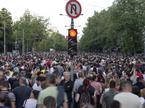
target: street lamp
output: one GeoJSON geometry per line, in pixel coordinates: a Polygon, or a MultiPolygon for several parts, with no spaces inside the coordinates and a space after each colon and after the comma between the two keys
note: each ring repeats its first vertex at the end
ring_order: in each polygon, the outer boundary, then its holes
{"type": "Polygon", "coordinates": [[[23,34],[22,41],[22,55],[26,54],[25,53],[25,32],[23,28],[23,32],[22,36],[23,34]]]}
{"type": "Polygon", "coordinates": [[[3,24],[4,24],[3,27],[4,25],[3,31],[4,29],[4,55],[6,55],[6,31],[5,33],[6,29],[5,31],[6,25],[5,20],[3,24]]]}
{"type": "MultiPolygon", "coordinates": [[[[69,16],[64,14],[59,14],[59,15],[64,16],[69,16]]],[[[81,14],[79,15],[83,15],[85,14],[81,14]]]]}
{"type": "MultiPolygon", "coordinates": [[[[74,27],[74,20],[75,19],[71,18],[71,25],[70,25],[73,30],[74,27]]],[[[62,14],[58,14],[61,16],[67,16],[70,17],[68,15],[62,14]]],[[[83,15],[85,14],[81,14],[79,15],[83,15]]]]}

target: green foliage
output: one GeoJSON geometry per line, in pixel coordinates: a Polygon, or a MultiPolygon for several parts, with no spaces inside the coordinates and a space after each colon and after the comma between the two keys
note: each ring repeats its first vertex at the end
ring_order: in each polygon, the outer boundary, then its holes
{"type": "Polygon", "coordinates": [[[37,44],[37,50],[40,51],[49,51],[50,49],[54,49],[58,51],[63,51],[67,50],[67,42],[65,38],[64,39],[64,35],[63,37],[60,33],[56,32],[51,32],[49,37],[46,38],[48,39],[43,39],[42,41],[37,44]]]}
{"type": "Polygon", "coordinates": [[[51,37],[50,37],[53,41],[54,48],[53,46],[54,49],[59,51],[63,51],[67,49],[67,42],[64,36],[63,36],[57,32],[55,33],[56,32],[52,33],[51,37]]]}
{"type": "Polygon", "coordinates": [[[83,32],[84,34],[81,39],[80,42],[80,46],[81,50],[89,51],[93,51],[97,50],[101,51],[105,49],[106,50],[110,50],[120,48],[122,52],[133,54],[136,53],[141,53],[143,50],[143,35],[145,24],[145,1],[143,0],[116,0],[112,6],[107,10],[104,10],[99,13],[95,12],[94,16],[90,17],[88,20],[87,26],[85,27],[83,32]]]}
{"type": "Polygon", "coordinates": [[[52,48],[56,50],[66,50],[67,45],[65,40],[62,35],[49,29],[48,28],[49,23],[49,19],[44,19],[43,17],[37,16],[32,16],[28,10],[26,10],[26,11],[22,17],[21,16],[20,20],[15,22],[13,28],[13,39],[18,41],[20,47],[22,47],[23,31],[24,29],[25,43],[25,52],[28,51],[32,51],[32,49],[35,49],[37,51],[49,51],[50,48],[52,48]]]}
{"type": "Polygon", "coordinates": [[[4,38],[4,25],[5,23],[5,27],[6,41],[7,51],[11,51],[12,49],[12,19],[10,11],[9,13],[7,9],[3,8],[0,10],[0,52],[3,52],[3,48],[4,40],[3,42],[4,38]]]}
{"type": "Polygon", "coordinates": [[[26,46],[26,43],[29,48],[30,49],[35,48],[36,41],[37,42],[42,40],[42,38],[45,38],[47,34],[48,19],[44,19],[43,17],[36,16],[32,16],[28,10],[24,13],[24,14],[20,19],[20,20],[15,22],[13,28],[13,39],[18,40],[18,42],[20,45],[21,47],[23,36],[23,32],[24,30],[24,35],[25,44],[26,46]]]}

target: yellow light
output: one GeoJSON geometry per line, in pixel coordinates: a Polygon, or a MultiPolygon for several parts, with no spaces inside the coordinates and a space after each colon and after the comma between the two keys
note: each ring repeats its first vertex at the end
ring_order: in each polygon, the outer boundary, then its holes
{"type": "Polygon", "coordinates": [[[75,29],[70,29],[69,31],[69,35],[74,38],[75,37],[77,36],[77,30],[75,29]]]}

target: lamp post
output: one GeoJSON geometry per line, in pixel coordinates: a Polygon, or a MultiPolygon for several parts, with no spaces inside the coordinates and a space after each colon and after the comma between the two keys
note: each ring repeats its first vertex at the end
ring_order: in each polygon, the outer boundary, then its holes
{"type": "Polygon", "coordinates": [[[6,34],[5,30],[6,26],[5,21],[4,23],[3,27],[4,25],[3,31],[4,29],[4,55],[6,55],[6,34]]]}
{"type": "Polygon", "coordinates": [[[144,58],[145,56],[145,38],[144,40],[144,58]]]}
{"type": "Polygon", "coordinates": [[[144,46],[144,58],[145,56],[145,32],[144,30],[143,34],[144,46]]]}
{"type": "Polygon", "coordinates": [[[26,54],[25,53],[25,32],[23,28],[23,32],[22,36],[23,34],[22,43],[22,55],[26,54]]]}
{"type": "Polygon", "coordinates": [[[71,18],[71,29],[74,29],[74,20],[75,19],[71,18]]]}

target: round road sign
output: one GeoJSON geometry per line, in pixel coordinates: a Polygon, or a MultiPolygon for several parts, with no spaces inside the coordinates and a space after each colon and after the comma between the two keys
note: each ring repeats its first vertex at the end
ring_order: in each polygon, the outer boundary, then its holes
{"type": "Polygon", "coordinates": [[[66,7],[66,12],[68,16],[72,18],[76,18],[80,16],[81,14],[82,9],[80,3],[76,0],[69,0],[71,1],[67,2],[66,7]]]}

